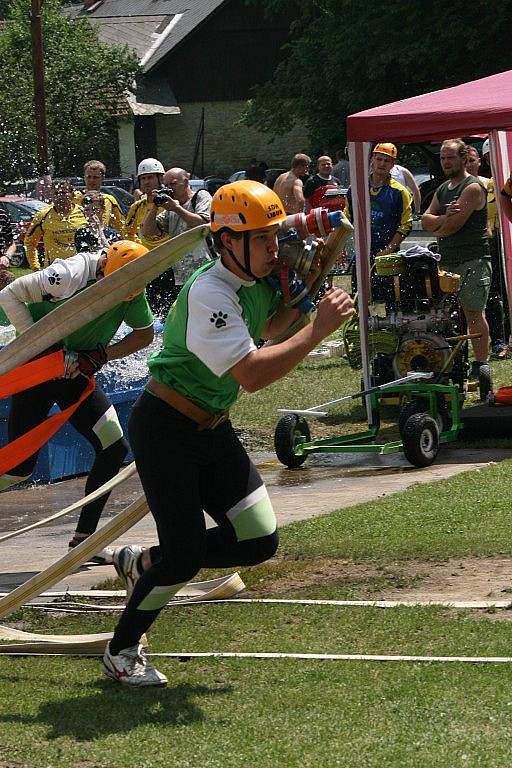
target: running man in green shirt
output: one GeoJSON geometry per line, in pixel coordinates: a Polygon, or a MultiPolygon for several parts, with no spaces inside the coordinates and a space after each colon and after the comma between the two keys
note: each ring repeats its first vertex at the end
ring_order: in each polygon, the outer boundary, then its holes
{"type": "MultiPolygon", "coordinates": [[[[153,339],[153,316],[143,291],[116,305],[63,340],[67,362],[66,377],[50,380],[13,396],[8,421],[9,442],[14,440],[43,422],[52,406],[57,403],[62,410],[76,402],[88,384],[89,379],[108,361],[123,358],[149,345],[153,339]],[[123,321],[133,330],[118,342],[110,343],[123,321]]],[[[144,246],[128,241],[119,241],[94,254],[83,252],[64,260],[57,260],[43,270],[16,279],[0,291],[0,305],[19,334],[72,296],[128,261],[148,251],[144,246]]],[[[128,452],[128,445],[114,407],[98,384],[70,418],[70,423],[91,445],[96,455],[86,482],[85,494],[91,493],[116,475],[128,452]]],[[[94,532],[108,498],[108,494],[83,507],[70,546],[74,547],[94,532]]],[[[0,491],[29,478],[36,464],[38,451],[0,478],[0,491]]],[[[106,547],[91,560],[102,564],[112,563],[113,549],[106,547]]]]}
{"type": "Polygon", "coordinates": [[[168,316],[164,330],[163,348],[149,359],[150,381],[135,406],[129,423],[129,435],[141,481],[158,530],[159,546],[144,549],[137,545],[116,549],[113,562],[126,584],[129,601],[104,656],[104,673],[128,686],[166,685],[167,678],[148,663],[139,640],[174,594],[203,567],[224,568],[261,563],[274,555],[278,545],[277,521],[263,480],[237,437],[227,415],[235,401],[240,387],[252,393],[284,377],[324,338],[333,332],[354,312],[351,298],[341,289],[330,289],[321,301],[313,322],[282,343],[258,348],[258,341],[276,337],[299,315],[297,310],[285,308],[279,289],[272,287],[265,279],[275,267],[278,256],[278,224],[287,217],[277,194],[258,182],[245,180],[225,185],[214,196],[211,209],[211,229],[219,258],[201,267],[186,282],[168,316]],[[215,521],[216,527],[206,530],[204,511],[215,521]]]}

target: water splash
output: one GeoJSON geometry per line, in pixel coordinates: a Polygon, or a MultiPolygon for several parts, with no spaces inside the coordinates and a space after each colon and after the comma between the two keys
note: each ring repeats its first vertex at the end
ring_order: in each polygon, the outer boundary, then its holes
{"type": "Polygon", "coordinates": [[[11,326],[0,326],[0,346],[6,345],[15,338],[15,330],[14,326],[10,325],[11,326]]]}
{"type": "MultiPolygon", "coordinates": [[[[109,393],[124,391],[132,391],[143,387],[149,376],[147,361],[150,356],[161,348],[162,340],[161,332],[157,329],[153,342],[147,347],[134,353],[123,359],[111,361],[104,366],[98,376],[98,383],[109,393]]],[[[113,339],[113,342],[119,341],[132,330],[123,322],[113,339]]],[[[156,328],[161,329],[161,323],[156,328]]]]}

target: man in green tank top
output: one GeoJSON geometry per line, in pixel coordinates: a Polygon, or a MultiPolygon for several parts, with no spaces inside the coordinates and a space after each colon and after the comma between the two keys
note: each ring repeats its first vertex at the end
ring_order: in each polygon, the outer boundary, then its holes
{"type": "Polygon", "coordinates": [[[489,351],[489,329],[484,312],[490,288],[492,272],[487,234],[487,197],[485,188],[478,178],[469,174],[466,169],[468,146],[459,138],[446,140],[441,144],[440,161],[447,180],[438,188],[430,205],[422,218],[423,229],[434,233],[438,239],[442,268],[461,274],[461,286],[459,297],[468,325],[468,333],[482,335],[472,340],[475,359],[470,374],[470,380],[477,380],[480,367],[487,364],[489,351]]]}

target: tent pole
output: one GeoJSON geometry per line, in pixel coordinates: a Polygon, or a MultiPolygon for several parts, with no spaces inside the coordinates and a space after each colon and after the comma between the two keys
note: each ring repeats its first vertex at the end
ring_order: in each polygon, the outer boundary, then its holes
{"type": "MultiPolygon", "coordinates": [[[[371,241],[370,226],[369,175],[369,164],[370,142],[349,142],[349,156],[351,180],[352,209],[355,232],[356,270],[358,290],[358,303],[363,380],[364,389],[369,389],[371,385],[368,334],[368,310],[370,298],[370,247],[371,241]]],[[[373,417],[371,409],[370,399],[367,395],[365,400],[369,427],[373,425],[373,417]]]]}

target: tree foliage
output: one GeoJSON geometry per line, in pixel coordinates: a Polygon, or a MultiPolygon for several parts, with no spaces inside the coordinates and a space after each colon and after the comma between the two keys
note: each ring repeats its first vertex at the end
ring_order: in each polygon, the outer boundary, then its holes
{"type": "MultiPolygon", "coordinates": [[[[112,166],[117,165],[116,117],[126,89],[131,87],[138,70],[137,59],[124,47],[105,45],[99,42],[97,30],[85,19],[73,20],[62,14],[60,0],[45,0],[43,7],[43,29],[47,120],[50,155],[57,175],[71,175],[79,170],[86,159],[97,157],[112,166]]],[[[3,182],[36,176],[37,158],[33,87],[30,18],[30,0],[11,0],[4,29],[0,35],[0,178],[3,182]]]]}
{"type": "MultiPolygon", "coordinates": [[[[345,141],[345,118],[354,112],[510,69],[510,2],[498,0],[455,0],[449,3],[439,0],[371,0],[302,0],[295,8],[295,18],[291,16],[290,39],[272,80],[256,88],[245,116],[247,123],[272,134],[283,134],[297,121],[306,126],[310,135],[312,152],[338,149],[345,141]]],[[[265,0],[267,14],[290,9],[289,0],[265,0]]]]}

